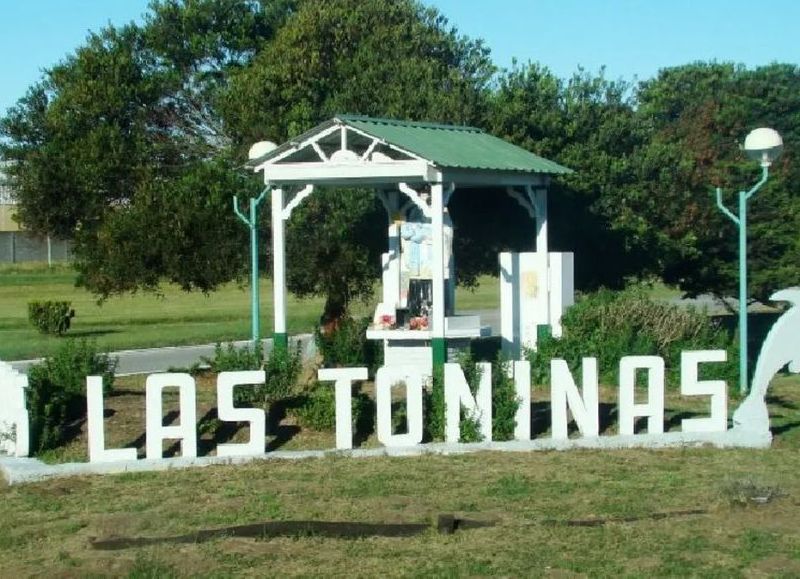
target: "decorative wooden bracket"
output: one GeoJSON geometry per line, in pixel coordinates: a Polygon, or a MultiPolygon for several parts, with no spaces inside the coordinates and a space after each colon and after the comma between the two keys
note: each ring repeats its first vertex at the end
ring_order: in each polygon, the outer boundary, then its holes
{"type": "Polygon", "coordinates": [[[293,196],[291,200],[282,211],[281,215],[283,220],[286,221],[290,218],[292,211],[306,198],[314,192],[314,185],[307,185],[293,196]]]}

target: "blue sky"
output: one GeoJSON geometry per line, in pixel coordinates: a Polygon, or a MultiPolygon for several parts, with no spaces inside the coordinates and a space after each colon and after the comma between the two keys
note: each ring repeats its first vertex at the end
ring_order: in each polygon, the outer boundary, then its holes
{"type": "MultiPolygon", "coordinates": [[[[462,33],[485,40],[499,66],[510,66],[513,56],[523,62],[530,60],[541,62],[562,77],[570,76],[580,65],[592,71],[604,66],[610,78],[643,79],[653,76],[660,68],[700,60],[734,61],[754,66],[776,61],[800,64],[800,43],[797,39],[797,27],[800,20],[800,0],[775,0],[763,3],[740,0],[428,0],[437,6],[462,33]]],[[[13,104],[40,75],[42,70],[56,63],[84,41],[88,30],[96,30],[108,23],[121,24],[140,17],[146,9],[147,0],[0,0],[0,114],[13,104]]]]}

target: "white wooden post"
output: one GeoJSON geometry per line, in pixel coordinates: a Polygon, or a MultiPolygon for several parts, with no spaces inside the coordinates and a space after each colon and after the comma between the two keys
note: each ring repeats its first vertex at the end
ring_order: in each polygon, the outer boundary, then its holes
{"type": "Polygon", "coordinates": [[[446,346],[444,340],[445,317],[444,256],[444,228],[443,221],[444,215],[443,192],[443,184],[439,182],[431,185],[431,215],[432,221],[433,291],[432,332],[432,350],[434,366],[442,364],[446,361],[446,346]]]}
{"type": "Polygon", "coordinates": [[[285,269],[285,225],[283,217],[284,199],[284,193],[282,189],[276,187],[271,193],[273,257],[273,283],[274,289],[273,293],[274,311],[274,332],[273,337],[275,346],[286,344],[286,292],[285,269]]]}
{"type": "Polygon", "coordinates": [[[543,275],[541,282],[541,287],[544,292],[546,297],[544,301],[545,313],[545,318],[548,324],[550,319],[549,302],[550,287],[549,256],[548,231],[548,202],[547,189],[540,188],[535,190],[534,200],[536,224],[536,251],[538,259],[542,261],[541,268],[543,275]]]}

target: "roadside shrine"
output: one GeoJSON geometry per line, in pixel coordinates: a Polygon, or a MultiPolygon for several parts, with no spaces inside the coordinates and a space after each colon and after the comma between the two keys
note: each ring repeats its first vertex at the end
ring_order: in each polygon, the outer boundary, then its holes
{"type": "Polygon", "coordinates": [[[552,175],[571,174],[571,170],[472,127],[423,123],[340,115],[281,145],[261,142],[252,148],[250,166],[262,175],[271,197],[274,300],[274,339],[276,345],[286,345],[285,225],[296,208],[320,186],[354,186],[375,189],[388,215],[388,251],[383,256],[382,302],[377,307],[367,338],[384,341],[385,363],[440,365],[447,361],[447,345],[463,347],[468,340],[488,333],[477,316],[455,316],[455,262],[452,252],[453,229],[447,207],[450,199],[462,187],[502,188],[525,209],[535,223],[536,253],[500,255],[503,348],[512,359],[519,359],[522,348],[534,346],[539,332],[554,327],[557,334],[562,310],[572,303],[572,254],[548,254],[547,193],[552,175]]]}

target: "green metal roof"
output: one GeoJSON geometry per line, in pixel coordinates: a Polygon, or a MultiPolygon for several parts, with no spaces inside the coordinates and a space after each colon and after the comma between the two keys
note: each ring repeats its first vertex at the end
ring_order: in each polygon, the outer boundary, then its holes
{"type": "Polygon", "coordinates": [[[335,117],[344,123],[421,157],[440,167],[561,174],[572,173],[570,169],[551,161],[489,134],[475,127],[401,121],[350,115],[342,115],[335,117]]]}
{"type": "Polygon", "coordinates": [[[337,123],[346,125],[420,157],[439,167],[475,170],[507,171],[552,174],[569,174],[572,170],[491,135],[475,127],[439,124],[376,118],[353,115],[338,115],[332,119],[297,137],[258,159],[252,160],[248,165],[254,167],[264,162],[319,132],[337,123]]]}

